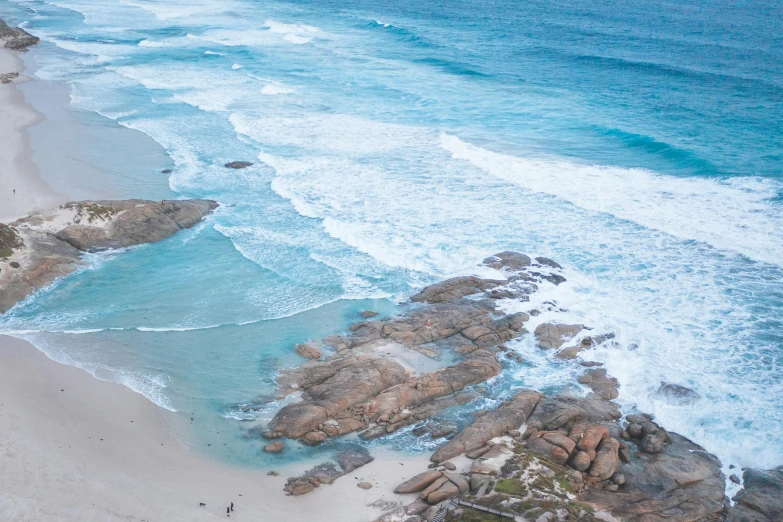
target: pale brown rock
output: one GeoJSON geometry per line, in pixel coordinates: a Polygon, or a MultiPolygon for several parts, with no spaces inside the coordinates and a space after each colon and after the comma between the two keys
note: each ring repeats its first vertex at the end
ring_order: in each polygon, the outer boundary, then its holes
{"type": "Polygon", "coordinates": [[[581,472],[586,471],[590,467],[591,463],[591,459],[589,454],[583,451],[577,451],[573,457],[570,464],[573,468],[581,472]]]}
{"type": "Polygon", "coordinates": [[[607,480],[612,477],[619,467],[620,462],[618,453],[619,449],[619,442],[615,439],[611,438],[607,438],[602,440],[598,448],[597,454],[588,472],[591,477],[595,477],[601,480],[607,480]]]}
{"type": "Polygon", "coordinates": [[[555,349],[559,348],[566,342],[583,330],[583,325],[570,325],[562,324],[544,323],[535,328],[535,334],[538,340],[539,347],[547,349],[555,349]]]}
{"type": "Polygon", "coordinates": [[[431,493],[427,497],[427,501],[431,504],[437,504],[442,501],[452,497],[460,493],[459,488],[455,484],[450,481],[446,481],[439,489],[431,493]]]}
{"type": "Polygon", "coordinates": [[[460,494],[466,494],[470,489],[470,484],[468,478],[462,475],[455,473],[444,473],[444,476],[457,486],[460,494]]]}
{"type": "Polygon", "coordinates": [[[442,473],[440,471],[428,470],[413,477],[402,483],[395,488],[394,492],[400,494],[418,492],[425,489],[438,479],[442,477],[442,473]]]}
{"type": "Polygon", "coordinates": [[[264,446],[263,450],[268,453],[278,453],[282,452],[284,448],[284,444],[282,441],[278,441],[264,446]]]}
{"type": "Polygon", "coordinates": [[[584,384],[591,388],[597,396],[605,400],[610,400],[615,399],[618,395],[618,383],[617,379],[608,376],[605,368],[591,369],[578,379],[579,383],[584,384]]]}
{"type": "Polygon", "coordinates": [[[435,452],[431,458],[431,461],[438,463],[452,458],[465,452],[477,449],[490,439],[501,435],[511,429],[518,429],[520,425],[526,421],[540,400],[542,394],[531,390],[524,390],[519,392],[510,400],[503,403],[496,409],[481,416],[455,436],[452,440],[435,452]]]}
{"type": "Polygon", "coordinates": [[[609,434],[608,429],[604,426],[596,424],[591,424],[585,428],[582,436],[576,444],[577,448],[582,451],[588,451],[596,449],[602,440],[609,438],[609,434]]]}
{"type": "Polygon", "coordinates": [[[560,447],[569,455],[574,449],[576,445],[575,442],[565,435],[559,432],[548,432],[543,435],[543,438],[548,442],[555,445],[560,447]]]}
{"type": "Polygon", "coordinates": [[[365,482],[359,482],[357,485],[359,488],[367,490],[371,489],[373,487],[371,483],[365,482]]]}
{"type": "Polygon", "coordinates": [[[318,348],[314,345],[310,343],[304,343],[299,345],[295,349],[296,353],[303,357],[311,359],[317,359],[321,358],[322,354],[318,348]]]}

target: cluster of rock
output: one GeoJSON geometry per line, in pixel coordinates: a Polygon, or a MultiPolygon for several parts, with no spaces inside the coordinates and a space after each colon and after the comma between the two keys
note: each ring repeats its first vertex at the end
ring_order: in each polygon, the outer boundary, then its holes
{"type": "MultiPolygon", "coordinates": [[[[288,437],[311,445],[358,431],[361,439],[373,440],[414,424],[417,436],[429,432],[433,438],[445,437],[444,444],[433,453],[431,467],[399,485],[394,492],[416,497],[406,505],[393,504],[379,522],[447,520],[478,521],[492,513],[522,520],[566,520],[693,521],[769,522],[783,519],[783,468],[768,472],[744,471],[744,488],[731,507],[724,496],[725,479],[718,459],[687,439],[658,425],[651,416],[640,413],[623,417],[615,401],[619,383],[595,362],[581,361],[586,370],[576,379],[593,392],[584,397],[565,394],[545,396],[535,390],[520,390],[493,410],[484,412],[455,435],[453,426],[434,423],[432,419],[448,408],[479,398],[478,384],[499,374],[502,366],[497,356],[508,349],[503,344],[526,333],[527,313],[503,314],[496,303],[502,298],[526,299],[544,280],[559,285],[563,280],[554,261],[505,252],[487,258],[483,264],[500,270],[504,278],[457,277],[428,287],[411,299],[416,305],[401,317],[360,322],[351,327],[351,332],[298,346],[295,351],[309,360],[299,367],[282,373],[278,380],[281,397],[300,391],[301,401],[283,407],[261,434],[267,438],[288,437]],[[399,354],[454,358],[453,364],[425,373],[416,373],[399,354]],[[473,461],[466,470],[457,473],[454,462],[462,455],[473,461]]],[[[534,329],[539,347],[565,360],[580,357],[586,349],[613,340],[612,333],[595,334],[585,325],[545,323],[534,329]]],[[[303,494],[346,473],[339,463],[320,464],[300,477],[291,478],[285,488],[290,494],[303,494]]],[[[687,403],[699,400],[698,394],[681,386],[663,383],[658,393],[668,400],[687,403]]]]}
{"type": "Polygon", "coordinates": [[[26,51],[28,47],[39,43],[39,38],[33,36],[24,30],[23,29],[10,27],[0,18],[0,42],[4,42],[4,47],[11,50],[20,51],[26,51]]]}
{"type": "Polygon", "coordinates": [[[521,298],[536,290],[536,284],[553,275],[539,270],[543,266],[520,254],[505,252],[487,259],[486,263],[504,271],[508,279],[491,280],[474,277],[459,277],[428,287],[411,299],[420,305],[401,317],[361,322],[353,326],[349,335],[324,338],[321,344],[311,343],[297,347],[297,352],[312,359],[295,369],[283,372],[278,380],[282,397],[296,391],[302,393],[302,401],[283,407],[271,421],[264,436],[268,438],[284,437],[298,439],[307,444],[316,444],[331,438],[359,431],[364,440],[373,439],[426,419],[447,408],[474,400],[476,395],[464,389],[499,375],[502,367],[495,354],[502,343],[526,333],[523,325],[530,317],[525,313],[502,314],[496,304],[498,299],[511,296],[521,298]],[[413,353],[433,357],[448,355],[463,360],[431,372],[418,374],[397,357],[387,355],[394,353],[413,353]],[[321,357],[327,351],[333,355],[327,358],[321,357]]]}
{"type": "Polygon", "coordinates": [[[0,224],[0,313],[3,313],[36,290],[50,284],[56,279],[74,272],[81,264],[82,253],[121,248],[159,241],[196,224],[217,207],[217,202],[204,200],[161,201],[125,200],[69,203],[50,211],[36,213],[9,224],[0,224]]]}

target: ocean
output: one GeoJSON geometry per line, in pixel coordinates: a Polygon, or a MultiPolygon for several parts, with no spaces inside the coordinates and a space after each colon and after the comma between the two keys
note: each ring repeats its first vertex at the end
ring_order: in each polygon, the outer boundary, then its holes
{"type": "MultiPolygon", "coordinates": [[[[126,385],[163,407],[180,413],[193,449],[237,464],[262,467],[270,461],[246,429],[274,415],[276,372],[299,363],[294,344],[344,331],[367,308],[393,316],[416,289],[449,276],[471,273],[483,258],[503,249],[550,257],[564,265],[567,284],[543,288],[526,309],[548,300],[567,311],[543,313],[536,321],[580,322],[616,334],[616,343],[589,354],[622,382],[619,400],[625,410],[652,412],[660,423],[704,445],[727,465],[767,467],[783,464],[783,120],[783,11],[775,1],[582,1],[386,1],[114,0],[0,0],[0,15],[43,39],[25,59],[40,80],[68,86],[72,107],[114,126],[135,130],[158,143],[168,156],[137,152],[121,134],[88,142],[95,166],[84,185],[119,197],[212,198],[222,203],[214,218],[166,241],[114,253],[91,255],[86,269],[34,295],[0,319],[0,332],[26,338],[53,358],[126,385]],[[662,381],[690,387],[703,397],[693,405],[672,404],[656,393],[662,381]],[[235,159],[255,162],[249,169],[229,170],[222,165],[235,159]]],[[[526,361],[506,368],[498,385],[555,390],[571,381],[580,366],[556,361],[535,347],[531,334],[513,344],[526,361]]],[[[433,445],[406,432],[385,443],[410,451],[429,450],[433,445]]],[[[300,447],[282,457],[293,461],[314,451],[300,447]]],[[[58,137],[37,137],[39,149],[58,137]]]]}

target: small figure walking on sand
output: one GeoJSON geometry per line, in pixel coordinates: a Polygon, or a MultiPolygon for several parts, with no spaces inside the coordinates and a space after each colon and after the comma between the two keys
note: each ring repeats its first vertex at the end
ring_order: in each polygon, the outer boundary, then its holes
{"type": "Polygon", "coordinates": [[[227,516],[230,517],[230,509],[231,508],[227,507],[227,516]]]}
{"type": "Polygon", "coordinates": [[[231,502],[230,507],[230,511],[234,512],[232,511],[234,511],[234,506],[233,502],[231,502]]]}

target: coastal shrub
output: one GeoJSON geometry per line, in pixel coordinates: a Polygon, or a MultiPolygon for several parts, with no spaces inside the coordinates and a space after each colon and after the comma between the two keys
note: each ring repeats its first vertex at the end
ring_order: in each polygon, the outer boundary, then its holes
{"type": "Polygon", "coordinates": [[[520,480],[516,479],[501,479],[497,481],[494,489],[497,492],[509,495],[520,496],[524,493],[526,489],[520,480]]]}
{"type": "Polygon", "coordinates": [[[106,221],[115,215],[119,213],[119,211],[111,207],[89,202],[81,202],[77,203],[68,203],[61,206],[61,209],[72,210],[76,212],[73,220],[75,224],[80,224],[82,220],[86,218],[88,223],[91,224],[97,220],[106,221]]]}
{"type": "Polygon", "coordinates": [[[6,258],[12,255],[14,249],[19,248],[23,246],[23,241],[14,228],[5,224],[0,224],[0,257],[6,258]]]}

